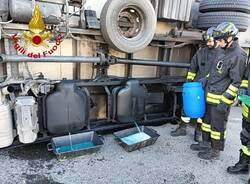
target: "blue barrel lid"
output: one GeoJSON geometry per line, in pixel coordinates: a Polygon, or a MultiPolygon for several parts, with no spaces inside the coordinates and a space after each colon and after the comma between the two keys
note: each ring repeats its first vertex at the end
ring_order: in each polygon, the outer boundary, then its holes
{"type": "Polygon", "coordinates": [[[202,86],[201,82],[186,82],[188,83],[184,83],[183,88],[197,87],[202,87],[202,86]]]}

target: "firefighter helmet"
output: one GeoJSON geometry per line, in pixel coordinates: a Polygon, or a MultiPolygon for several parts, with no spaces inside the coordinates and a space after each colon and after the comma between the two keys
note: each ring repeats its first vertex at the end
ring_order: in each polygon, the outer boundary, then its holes
{"type": "Polygon", "coordinates": [[[213,33],[213,36],[215,40],[221,39],[225,39],[231,36],[234,37],[236,37],[239,31],[233,23],[229,22],[224,22],[220,24],[215,28],[215,29],[213,33]]]}
{"type": "Polygon", "coordinates": [[[215,29],[215,27],[211,27],[206,31],[207,32],[203,34],[203,39],[206,41],[214,41],[214,39],[213,34],[215,33],[213,33],[215,29]]]}

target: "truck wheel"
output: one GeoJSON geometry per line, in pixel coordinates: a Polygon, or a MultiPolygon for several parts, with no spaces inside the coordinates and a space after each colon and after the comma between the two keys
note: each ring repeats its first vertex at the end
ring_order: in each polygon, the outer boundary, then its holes
{"type": "Polygon", "coordinates": [[[250,13],[250,1],[248,0],[202,0],[200,4],[200,12],[204,12],[221,11],[232,11],[239,12],[250,13]]]}
{"type": "Polygon", "coordinates": [[[104,6],[102,10],[100,19],[101,29],[102,34],[106,42],[113,48],[120,51],[130,53],[136,52],[146,47],[150,43],[153,38],[155,31],[157,19],[155,13],[154,9],[152,5],[149,0],[108,0],[104,6]]]}
{"type": "Polygon", "coordinates": [[[248,27],[250,24],[250,15],[246,14],[247,13],[235,12],[210,12],[206,13],[202,13],[199,15],[197,27],[204,30],[208,29],[208,28],[213,26],[215,27],[219,24],[223,22],[230,22],[234,23],[237,28],[241,31],[246,31],[248,27]]]}

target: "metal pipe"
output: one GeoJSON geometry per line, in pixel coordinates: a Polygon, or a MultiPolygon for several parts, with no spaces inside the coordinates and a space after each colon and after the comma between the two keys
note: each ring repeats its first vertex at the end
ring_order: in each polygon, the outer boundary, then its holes
{"type": "Polygon", "coordinates": [[[19,55],[6,55],[2,54],[1,56],[0,54],[0,64],[2,63],[9,62],[13,63],[26,62],[37,62],[58,63],[98,63],[117,64],[130,64],[134,65],[153,66],[171,67],[178,68],[189,68],[191,64],[187,63],[183,63],[169,62],[150,60],[133,60],[117,58],[111,59],[110,63],[109,62],[108,58],[93,57],[83,56],[53,56],[43,57],[33,58],[25,56],[19,55]]]}
{"type": "Polygon", "coordinates": [[[100,63],[101,61],[102,60],[98,57],[77,56],[52,56],[36,58],[29,57],[21,55],[2,55],[4,54],[0,55],[0,63],[11,62],[11,63],[28,62],[38,62],[57,63],[100,63]]]}
{"type": "Polygon", "coordinates": [[[10,85],[7,87],[7,91],[10,93],[17,92],[21,92],[22,90],[20,83],[19,85],[10,85]]]}
{"type": "Polygon", "coordinates": [[[14,85],[9,85],[3,88],[2,88],[0,93],[3,92],[1,93],[5,95],[10,94],[16,92],[21,92],[22,90],[20,84],[18,85],[12,84],[14,85]]]}
{"type": "Polygon", "coordinates": [[[189,68],[190,66],[190,64],[188,63],[184,63],[168,62],[159,61],[149,60],[130,60],[122,59],[118,59],[117,62],[119,64],[129,64],[136,65],[153,66],[159,66],[166,67],[183,68],[189,68]]]}
{"type": "Polygon", "coordinates": [[[0,94],[2,93],[4,95],[10,94],[9,89],[8,91],[8,87],[4,87],[3,89],[2,87],[0,94]]]}

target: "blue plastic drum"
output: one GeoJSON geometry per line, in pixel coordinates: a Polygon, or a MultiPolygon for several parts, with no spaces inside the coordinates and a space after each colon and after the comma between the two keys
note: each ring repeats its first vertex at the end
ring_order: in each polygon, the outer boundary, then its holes
{"type": "Polygon", "coordinates": [[[201,83],[199,82],[188,82],[190,83],[185,83],[183,86],[183,95],[182,93],[183,98],[183,102],[185,115],[191,118],[201,118],[204,116],[205,112],[205,94],[201,83]]]}

